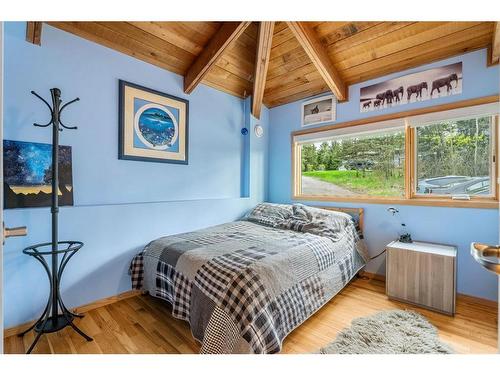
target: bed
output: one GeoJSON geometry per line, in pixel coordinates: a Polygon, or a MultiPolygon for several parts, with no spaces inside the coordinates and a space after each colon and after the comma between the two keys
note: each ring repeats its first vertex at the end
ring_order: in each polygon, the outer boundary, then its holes
{"type": "Polygon", "coordinates": [[[201,343],[201,353],[275,353],[280,351],[285,337],[338,293],[367,262],[367,254],[362,239],[362,209],[325,209],[309,207],[301,204],[287,205],[263,203],[258,205],[241,220],[187,233],[162,237],[151,242],[132,260],[130,270],[133,288],[147,292],[170,303],[172,307],[172,316],[189,322],[193,336],[201,343]]]}

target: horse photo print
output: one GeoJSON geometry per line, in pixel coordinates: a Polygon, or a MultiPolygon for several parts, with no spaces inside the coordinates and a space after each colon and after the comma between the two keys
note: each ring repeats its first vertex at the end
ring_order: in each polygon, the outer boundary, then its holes
{"type": "Polygon", "coordinates": [[[392,79],[373,85],[361,88],[360,93],[360,111],[363,112],[373,111],[414,102],[434,99],[445,96],[460,94],[462,91],[462,62],[452,64],[392,79]]]}

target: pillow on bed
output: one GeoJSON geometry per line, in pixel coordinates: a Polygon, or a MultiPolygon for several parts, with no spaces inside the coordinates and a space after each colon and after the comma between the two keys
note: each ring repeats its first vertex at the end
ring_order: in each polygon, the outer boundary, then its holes
{"type": "Polygon", "coordinates": [[[338,211],[334,211],[323,209],[306,206],[302,204],[293,204],[293,215],[290,228],[323,236],[336,238],[336,237],[345,230],[345,228],[354,223],[352,216],[346,213],[338,211]]]}
{"type": "Polygon", "coordinates": [[[291,205],[278,204],[266,203],[260,203],[247,214],[244,219],[249,221],[254,222],[265,225],[275,227],[283,226],[285,222],[289,221],[293,214],[293,210],[291,205]]]}

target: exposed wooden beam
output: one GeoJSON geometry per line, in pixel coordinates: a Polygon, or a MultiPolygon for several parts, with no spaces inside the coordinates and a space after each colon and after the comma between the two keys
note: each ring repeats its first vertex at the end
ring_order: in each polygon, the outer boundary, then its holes
{"type": "Polygon", "coordinates": [[[347,100],[347,93],[346,86],[330,59],[326,51],[326,49],[321,43],[313,29],[305,22],[287,21],[289,27],[313,63],[316,67],[328,86],[335,95],[339,101],[347,100]]]}
{"type": "Polygon", "coordinates": [[[188,70],[184,77],[184,91],[187,93],[191,93],[209,71],[211,67],[215,65],[220,57],[245,30],[252,22],[225,22],[212,38],[207,45],[188,70]]]}
{"type": "Polygon", "coordinates": [[[260,22],[257,41],[257,47],[253,87],[252,104],[252,115],[259,120],[261,111],[262,103],[266,81],[272,42],[274,27],[274,22],[260,22]]]}
{"type": "Polygon", "coordinates": [[[36,45],[41,45],[41,44],[42,22],[27,22],[26,33],[26,41],[36,45]]]}
{"type": "Polygon", "coordinates": [[[492,41],[491,50],[491,59],[490,63],[493,64],[498,64],[500,61],[500,22],[496,22],[494,28],[492,41]]]}

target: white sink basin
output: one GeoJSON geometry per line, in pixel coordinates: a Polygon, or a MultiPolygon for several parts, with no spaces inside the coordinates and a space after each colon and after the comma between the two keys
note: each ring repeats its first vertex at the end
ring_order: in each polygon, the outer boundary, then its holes
{"type": "Polygon", "coordinates": [[[500,275],[500,246],[495,246],[478,243],[471,243],[471,254],[477,262],[487,269],[495,273],[500,275]]]}

